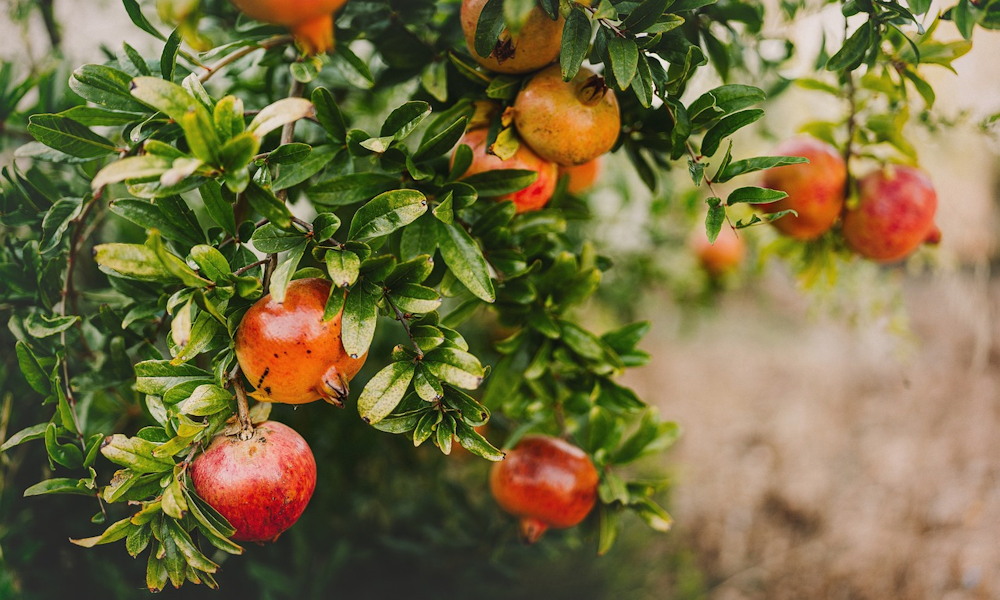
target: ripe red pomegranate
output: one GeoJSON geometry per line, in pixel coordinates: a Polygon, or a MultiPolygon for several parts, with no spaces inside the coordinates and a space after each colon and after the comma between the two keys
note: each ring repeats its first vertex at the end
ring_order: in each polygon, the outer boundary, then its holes
{"type": "Polygon", "coordinates": [[[588,190],[596,182],[601,170],[600,159],[596,158],[580,165],[570,166],[559,166],[559,176],[566,175],[568,178],[567,191],[572,194],[580,194],[588,190]]]}
{"type": "Polygon", "coordinates": [[[307,54],[316,54],[328,52],[334,47],[333,14],[345,4],[348,0],[231,0],[243,13],[256,20],[288,27],[292,32],[297,42],[307,54]]]}
{"type": "Polygon", "coordinates": [[[795,210],[798,216],[790,214],[773,221],[772,225],[785,235],[803,241],[816,239],[831,228],[840,216],[844,204],[847,169],[843,158],[833,146],[812,138],[794,138],[779,145],[774,154],[781,156],[803,156],[810,162],[772,168],[764,172],[761,186],[786,192],[789,196],[776,202],[760,205],[761,210],[770,213],[791,209],[795,210]]]}
{"type": "Polygon", "coordinates": [[[689,244],[703,269],[711,276],[718,277],[736,269],[743,263],[746,253],[746,246],[742,237],[738,236],[731,227],[724,225],[714,243],[710,243],[703,227],[699,227],[694,231],[689,239],[689,244]]]}
{"type": "Polygon", "coordinates": [[[190,464],[190,475],[197,494],[227,519],[236,530],[232,538],[237,541],[260,542],[273,541],[297,521],[305,509],[314,491],[316,482],[316,463],[308,444],[295,430],[279,422],[267,421],[256,426],[250,439],[244,441],[237,435],[217,435],[205,451],[190,464]]]}
{"type": "Polygon", "coordinates": [[[937,205],[937,195],[930,180],[924,172],[908,166],[895,165],[873,172],[861,179],[859,183],[860,198],[856,208],[846,212],[843,218],[842,233],[849,247],[862,256],[880,262],[893,262],[906,257],[925,241],[932,242],[940,238],[940,232],[935,228],[934,217],[937,205]]]}
{"type": "Polygon", "coordinates": [[[519,93],[513,106],[513,119],[521,138],[541,157],[564,166],[580,165],[596,158],[613,147],[620,133],[620,114],[615,94],[605,83],[604,78],[583,67],[569,83],[563,81],[559,65],[553,65],[535,74],[519,93]]]}
{"type": "Polygon", "coordinates": [[[502,169],[522,169],[537,172],[538,176],[535,181],[524,189],[499,197],[498,200],[511,200],[516,205],[518,213],[537,210],[545,206],[551,198],[555,190],[558,179],[558,170],[556,165],[539,157],[526,145],[522,143],[511,158],[504,160],[487,152],[486,142],[488,129],[482,128],[468,131],[461,140],[459,145],[464,144],[470,146],[473,152],[473,160],[468,170],[464,173],[463,178],[479,173],[502,169]]]}
{"type": "Polygon", "coordinates": [[[340,406],[349,392],[348,383],[364,364],[367,355],[355,358],[348,355],[341,341],[341,314],[328,321],[322,319],[332,283],[322,278],[293,280],[288,286],[284,302],[278,303],[269,295],[257,301],[245,314],[236,332],[235,351],[240,367],[250,383],[256,388],[250,395],[260,401],[296,404],[311,402],[321,398],[340,406]]]}
{"type": "Polygon", "coordinates": [[[491,54],[487,57],[481,57],[475,49],[474,42],[477,24],[483,9],[488,0],[463,0],[460,10],[460,21],[470,53],[479,64],[492,71],[509,74],[519,74],[535,71],[555,61],[559,56],[564,19],[561,15],[555,20],[551,19],[537,6],[533,9],[523,27],[516,37],[512,37],[507,29],[502,32],[491,54]]]}
{"type": "Polygon", "coordinates": [[[533,434],[522,439],[514,449],[508,452],[504,460],[493,465],[490,475],[490,487],[494,497],[502,509],[519,518],[522,538],[528,543],[536,542],[548,528],[566,528],[578,525],[589,513],[596,503],[599,475],[588,455],[578,447],[558,438],[533,434]]]}

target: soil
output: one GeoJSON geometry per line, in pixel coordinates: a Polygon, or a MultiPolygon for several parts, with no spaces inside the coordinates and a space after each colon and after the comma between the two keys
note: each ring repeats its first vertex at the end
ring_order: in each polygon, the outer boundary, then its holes
{"type": "Polygon", "coordinates": [[[676,481],[672,503],[679,545],[692,549],[713,600],[850,599],[912,599],[977,600],[1000,596],[1000,282],[968,272],[908,282],[903,294],[911,320],[912,341],[878,327],[853,326],[837,320],[808,318],[809,295],[793,290],[790,282],[772,287],[779,292],[731,294],[714,315],[702,318],[681,335],[684,316],[669,315],[655,324],[648,343],[656,360],[629,380],[650,401],[657,393],[662,414],[681,423],[685,433],[668,458],[676,481]]]}

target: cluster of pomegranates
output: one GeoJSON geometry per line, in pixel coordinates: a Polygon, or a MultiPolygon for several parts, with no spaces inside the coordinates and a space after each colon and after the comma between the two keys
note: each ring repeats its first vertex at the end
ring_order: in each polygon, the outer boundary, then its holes
{"type": "Polygon", "coordinates": [[[460,141],[472,149],[473,159],[464,177],[499,169],[521,169],[537,172],[537,179],[524,189],[502,196],[498,200],[512,200],[520,213],[544,207],[554,193],[560,176],[567,175],[569,192],[579,193],[591,185],[597,174],[599,157],[614,146],[620,132],[620,117],[617,99],[602,77],[584,67],[569,81],[564,81],[558,63],[564,18],[551,19],[541,8],[535,6],[516,37],[505,30],[498,38],[492,52],[484,58],[475,51],[474,41],[478,22],[487,0],[462,0],[460,18],[466,41],[473,58],[486,69],[503,74],[530,75],[507,112],[519,137],[520,145],[513,155],[504,160],[493,153],[488,143],[488,129],[477,124],[460,141]]]}
{"type": "Polygon", "coordinates": [[[889,165],[865,175],[858,182],[859,195],[856,207],[845,207],[847,192],[847,168],[843,157],[829,144],[810,138],[796,138],[779,145],[775,153],[785,156],[804,156],[809,163],[781,166],[765,171],[762,186],[786,192],[788,197],[762,207],[767,213],[793,209],[798,216],[790,214],[774,220],[773,224],[782,234],[804,241],[815,239],[832,229],[839,219],[841,225],[840,232],[848,246],[862,257],[880,262],[892,262],[905,258],[925,242],[936,242],[941,236],[934,223],[937,200],[936,192],[926,174],[915,168],[902,165],[889,165]]]}
{"type": "MultiPolygon", "coordinates": [[[[895,262],[908,256],[922,244],[939,242],[941,234],[934,221],[938,197],[928,176],[921,170],[906,165],[888,165],[864,176],[858,182],[858,199],[855,207],[846,206],[847,191],[847,167],[844,159],[832,145],[810,138],[794,138],[779,145],[774,152],[779,156],[803,156],[810,162],[772,168],[765,171],[761,183],[763,187],[784,191],[788,196],[775,202],[759,206],[767,214],[793,209],[796,214],[787,214],[772,221],[772,225],[783,235],[802,241],[815,240],[840,223],[839,232],[850,249],[864,258],[884,263],[895,262]]],[[[733,268],[741,262],[745,251],[741,240],[737,240],[729,228],[724,227],[713,246],[701,235],[692,238],[692,245],[703,266],[710,274],[717,275],[733,268]]]]}
{"type": "MultiPolygon", "coordinates": [[[[349,382],[364,363],[366,356],[352,357],[344,349],[341,337],[341,313],[324,322],[324,307],[332,288],[330,281],[315,277],[291,281],[280,304],[269,295],[257,301],[244,315],[235,337],[235,350],[242,372],[255,389],[249,394],[259,401],[300,404],[322,399],[340,405],[347,396],[349,382]]],[[[298,520],[308,503],[316,486],[316,463],[308,444],[294,429],[280,423],[269,421],[256,425],[252,432],[238,431],[218,435],[191,464],[190,475],[197,494],[233,524],[235,541],[271,542],[298,520]]],[[[524,540],[535,541],[549,527],[569,527],[581,522],[596,501],[598,474],[586,453],[562,440],[544,436],[528,436],[494,467],[490,479],[492,492],[502,508],[521,518],[524,540]]]]}

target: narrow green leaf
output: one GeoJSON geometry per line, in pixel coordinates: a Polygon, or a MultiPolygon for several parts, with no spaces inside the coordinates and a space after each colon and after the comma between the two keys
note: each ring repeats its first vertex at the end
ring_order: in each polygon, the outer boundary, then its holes
{"type": "Polygon", "coordinates": [[[354,358],[360,357],[366,353],[374,336],[378,316],[377,301],[379,297],[366,291],[359,286],[355,286],[350,292],[345,300],[342,318],[342,341],[348,354],[354,358]]]}
{"type": "Polygon", "coordinates": [[[349,235],[350,240],[363,241],[386,235],[414,221],[427,210],[427,199],[420,191],[405,189],[382,193],[374,198],[356,212],[350,226],[349,235]]]}
{"type": "Polygon", "coordinates": [[[479,298],[487,302],[495,302],[496,294],[486,261],[476,243],[459,223],[447,224],[434,220],[437,225],[437,240],[442,256],[453,275],[471,292],[479,298]]]}
{"type": "Polygon", "coordinates": [[[254,209],[272,224],[282,229],[288,230],[292,229],[291,220],[291,214],[287,206],[269,190],[252,181],[243,192],[246,199],[254,209]]]}
{"type": "Polygon", "coordinates": [[[135,526],[131,523],[129,517],[116,522],[107,528],[101,535],[89,538],[79,539],[70,539],[71,542],[79,546],[90,548],[98,545],[115,542],[125,538],[135,526]]]}
{"type": "Polygon", "coordinates": [[[707,131],[702,141],[701,152],[702,156],[713,156],[718,149],[721,142],[727,137],[744,127],[758,120],[763,117],[764,111],[760,109],[750,109],[731,114],[721,119],[707,131]]]}
{"type": "Polygon", "coordinates": [[[360,416],[368,423],[377,423],[390,414],[400,403],[414,375],[415,368],[412,362],[394,362],[385,367],[370,379],[358,400],[358,408],[360,416]]]}
{"type": "Polygon", "coordinates": [[[35,114],[30,117],[27,130],[36,140],[56,150],[75,157],[87,159],[98,158],[116,152],[117,148],[114,143],[104,137],[94,133],[87,127],[67,117],[54,114],[35,114]]]}

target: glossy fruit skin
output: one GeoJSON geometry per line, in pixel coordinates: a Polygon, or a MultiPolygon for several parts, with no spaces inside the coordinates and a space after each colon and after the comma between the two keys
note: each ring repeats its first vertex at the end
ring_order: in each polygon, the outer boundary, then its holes
{"type": "Polygon", "coordinates": [[[809,159],[809,163],[782,166],[764,171],[761,186],[786,192],[788,197],[772,203],[760,205],[762,211],[772,213],[793,208],[799,216],[789,214],[770,223],[783,234],[804,241],[816,239],[833,227],[843,211],[846,188],[847,169],[843,158],[833,146],[812,138],[793,138],[779,145],[773,154],[780,156],[801,156],[809,159]]]}
{"type": "Polygon", "coordinates": [[[559,176],[567,175],[568,179],[567,186],[567,191],[572,194],[578,195],[585,192],[590,189],[599,177],[601,170],[601,162],[600,157],[579,165],[571,166],[559,166],[559,176]]]}
{"type": "Polygon", "coordinates": [[[473,160],[467,171],[463,174],[463,178],[479,173],[502,169],[521,169],[534,171],[539,174],[534,182],[524,189],[496,198],[500,200],[510,200],[515,204],[518,213],[539,210],[547,204],[555,191],[558,180],[558,166],[541,158],[526,145],[522,143],[512,157],[505,160],[487,152],[486,142],[488,133],[487,128],[469,130],[459,142],[459,147],[463,144],[470,146],[473,152],[473,160]]]}
{"type": "Polygon", "coordinates": [[[925,241],[934,241],[936,231],[934,220],[937,204],[937,195],[932,183],[924,172],[908,166],[897,165],[887,167],[869,174],[859,181],[859,203],[855,209],[847,211],[843,219],[842,233],[848,246],[861,256],[880,262],[893,262],[906,257],[925,241]]]}
{"type": "Polygon", "coordinates": [[[311,278],[291,281],[283,303],[278,303],[269,295],[257,301],[245,314],[237,330],[235,341],[236,356],[246,378],[256,389],[249,395],[260,401],[299,404],[322,399],[340,406],[348,393],[348,383],[364,364],[367,354],[358,358],[349,357],[341,342],[341,314],[323,322],[325,304],[331,289],[331,283],[324,279],[311,278]]]}
{"type": "Polygon", "coordinates": [[[702,268],[712,277],[720,277],[739,268],[743,264],[746,254],[746,245],[742,237],[737,235],[731,227],[724,225],[714,243],[710,243],[704,229],[700,227],[695,231],[689,239],[689,243],[702,268]]]}
{"type": "Polygon", "coordinates": [[[564,166],[580,165],[594,159],[610,150],[618,139],[621,127],[619,107],[614,92],[605,85],[603,78],[583,67],[570,82],[563,82],[559,65],[553,65],[534,75],[519,93],[513,106],[513,119],[520,137],[541,157],[564,166]]]}
{"type": "Polygon", "coordinates": [[[333,13],[346,4],[347,0],[231,0],[243,13],[256,20],[289,27],[303,51],[309,54],[323,53],[333,49],[334,44],[333,25],[333,13]]]}
{"type": "Polygon", "coordinates": [[[267,421],[256,426],[250,439],[243,441],[236,435],[217,435],[205,451],[192,462],[189,472],[197,494],[226,518],[236,530],[232,540],[254,542],[273,541],[298,520],[308,504],[316,485],[316,462],[308,444],[296,431],[282,423],[267,421]]]}
{"type": "Polygon", "coordinates": [[[503,461],[493,464],[490,475],[491,492],[502,509],[521,519],[521,533],[526,542],[533,543],[549,528],[566,528],[575,526],[584,520],[596,503],[599,474],[587,454],[579,448],[559,438],[541,435],[531,435],[522,439],[515,448],[507,453],[503,461]]]}
{"type": "Polygon", "coordinates": [[[561,15],[555,20],[550,19],[537,5],[532,11],[517,37],[510,37],[507,31],[502,32],[498,45],[488,57],[481,57],[476,51],[474,45],[476,27],[484,6],[488,0],[463,0],[460,10],[460,20],[469,51],[475,61],[487,69],[495,72],[507,74],[521,74],[535,71],[554,62],[559,56],[562,32],[565,21],[561,15]]]}

